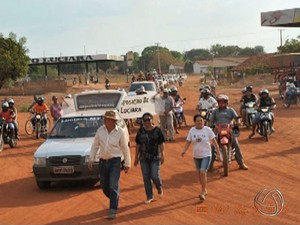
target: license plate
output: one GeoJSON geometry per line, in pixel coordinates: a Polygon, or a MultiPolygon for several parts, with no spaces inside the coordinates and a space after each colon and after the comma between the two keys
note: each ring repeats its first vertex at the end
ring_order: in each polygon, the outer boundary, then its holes
{"type": "Polygon", "coordinates": [[[72,166],[60,166],[56,167],[53,167],[53,173],[56,174],[70,174],[74,173],[74,167],[72,166]]]}

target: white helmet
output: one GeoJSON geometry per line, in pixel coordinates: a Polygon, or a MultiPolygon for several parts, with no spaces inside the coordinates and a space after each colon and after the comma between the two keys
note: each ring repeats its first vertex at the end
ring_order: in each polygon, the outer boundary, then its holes
{"type": "Polygon", "coordinates": [[[9,104],[14,104],[14,100],[12,99],[10,99],[6,102],[9,104]]]}
{"type": "Polygon", "coordinates": [[[4,102],[2,105],[2,108],[8,108],[9,106],[8,102],[4,102]]]}

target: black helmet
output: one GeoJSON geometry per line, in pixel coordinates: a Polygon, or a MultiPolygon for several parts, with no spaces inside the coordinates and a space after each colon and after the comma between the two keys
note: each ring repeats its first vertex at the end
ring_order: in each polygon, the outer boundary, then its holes
{"type": "Polygon", "coordinates": [[[44,98],[43,97],[39,97],[37,100],[38,105],[42,105],[44,102],[44,98]]]}
{"type": "Polygon", "coordinates": [[[253,86],[251,85],[247,85],[246,87],[246,91],[248,91],[252,93],[253,89],[253,86]]]}

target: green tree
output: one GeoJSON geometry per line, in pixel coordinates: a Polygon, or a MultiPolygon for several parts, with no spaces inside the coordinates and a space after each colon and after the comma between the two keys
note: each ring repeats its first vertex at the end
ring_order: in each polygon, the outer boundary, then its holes
{"type": "Polygon", "coordinates": [[[194,62],[198,60],[208,60],[212,58],[212,56],[209,50],[207,49],[192,49],[192,50],[185,52],[184,57],[185,60],[189,60],[194,62]]]}
{"type": "Polygon", "coordinates": [[[297,39],[286,40],[285,44],[284,45],[277,48],[280,54],[281,53],[291,53],[300,52],[300,34],[297,38],[297,39]]]}
{"type": "Polygon", "coordinates": [[[193,62],[191,60],[187,60],[184,67],[184,72],[188,73],[192,73],[193,71],[193,62]]]}
{"type": "Polygon", "coordinates": [[[21,37],[18,41],[16,34],[10,32],[8,38],[5,38],[0,32],[0,89],[5,83],[11,81],[9,80],[15,81],[19,78],[26,77],[28,69],[28,65],[30,58],[26,54],[28,53],[28,49],[25,47],[26,39],[25,37],[21,37]]]}
{"type": "Polygon", "coordinates": [[[170,51],[170,52],[174,58],[178,61],[182,61],[183,60],[183,56],[180,52],[176,51],[170,51]]]}

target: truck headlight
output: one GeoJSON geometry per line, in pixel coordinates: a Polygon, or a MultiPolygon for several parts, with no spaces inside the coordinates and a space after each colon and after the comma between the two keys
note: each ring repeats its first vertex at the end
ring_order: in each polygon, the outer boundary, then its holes
{"type": "Polygon", "coordinates": [[[44,157],[34,157],[34,165],[41,166],[46,166],[46,158],[44,157]]]}

